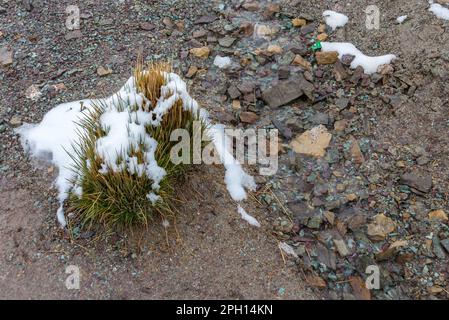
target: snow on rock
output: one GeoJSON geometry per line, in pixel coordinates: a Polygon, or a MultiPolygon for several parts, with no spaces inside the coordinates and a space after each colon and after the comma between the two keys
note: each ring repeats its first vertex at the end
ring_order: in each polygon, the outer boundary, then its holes
{"type": "Polygon", "coordinates": [[[433,3],[431,3],[429,10],[430,11],[436,16],[441,19],[448,20],[449,20],[449,8],[447,8],[439,4],[433,3]]]}
{"type": "MultiPolygon", "coordinates": [[[[179,99],[183,100],[183,108],[199,115],[202,120],[209,124],[207,111],[200,108],[195,100],[188,94],[185,82],[177,75],[173,73],[165,73],[166,84],[161,87],[161,96],[153,110],[149,112],[142,111],[140,107],[149,102],[135,87],[135,80],[132,76],[119,91],[108,98],[93,100],[83,100],[59,105],[48,112],[39,124],[25,124],[15,131],[21,136],[22,145],[32,156],[49,160],[60,170],[55,183],[58,190],[58,198],[60,206],[57,212],[57,218],[63,228],[66,224],[64,214],[63,205],[71,189],[77,196],[82,194],[82,188],[70,181],[78,181],[78,174],[73,171],[74,163],[69,154],[74,154],[73,146],[80,143],[79,133],[83,131],[77,124],[87,117],[95,106],[102,106],[102,112],[99,121],[106,135],[96,140],[96,150],[104,162],[99,172],[104,174],[111,170],[117,172],[124,170],[140,176],[145,175],[152,179],[153,185],[147,196],[148,200],[154,204],[161,198],[158,194],[159,184],[166,174],[165,170],[157,164],[154,153],[157,147],[157,141],[146,132],[145,125],[159,126],[163,116],[174,104],[179,99]],[[144,163],[139,164],[136,157],[128,155],[129,148],[139,148],[143,145],[144,163]]],[[[224,127],[216,124],[213,128],[220,130],[210,130],[212,139],[226,170],[225,181],[228,190],[233,200],[238,201],[246,199],[246,193],[245,189],[254,190],[256,186],[253,178],[244,171],[239,163],[226,148],[229,144],[229,139],[224,133],[224,127]]],[[[243,218],[253,224],[258,222],[249,215],[238,209],[243,218]]]]}
{"type": "Polygon", "coordinates": [[[339,27],[342,27],[347,24],[349,20],[347,16],[343,14],[334,11],[328,10],[327,10],[323,12],[323,16],[327,25],[331,27],[333,31],[339,27]]]}
{"type": "Polygon", "coordinates": [[[222,57],[218,55],[217,55],[214,60],[214,65],[222,69],[229,67],[231,64],[231,59],[228,57],[222,57]]]}
{"type": "Polygon", "coordinates": [[[406,15],[402,15],[404,16],[400,16],[395,20],[400,24],[401,24],[409,17],[406,15]]]}
{"type": "Polygon", "coordinates": [[[351,43],[335,42],[322,42],[322,50],[326,52],[327,51],[337,51],[341,60],[343,55],[351,55],[355,56],[355,57],[351,64],[351,68],[355,69],[359,66],[363,67],[366,74],[370,74],[375,73],[380,65],[388,64],[392,62],[396,57],[395,55],[391,54],[381,56],[371,57],[364,54],[351,43]]]}
{"type": "Polygon", "coordinates": [[[260,223],[253,217],[246,212],[239,204],[238,207],[238,211],[243,219],[249,223],[251,225],[258,227],[260,227],[260,223]]]}

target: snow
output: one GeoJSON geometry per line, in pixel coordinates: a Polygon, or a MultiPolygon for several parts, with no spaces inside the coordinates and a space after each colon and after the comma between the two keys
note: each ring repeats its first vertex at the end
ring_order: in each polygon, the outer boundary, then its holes
{"type": "Polygon", "coordinates": [[[238,207],[238,211],[243,219],[249,223],[251,225],[258,227],[260,227],[260,223],[253,217],[246,212],[239,204],[238,207]]]}
{"type": "Polygon", "coordinates": [[[375,73],[380,65],[388,64],[392,62],[396,57],[395,55],[391,54],[381,56],[371,57],[364,54],[351,43],[335,42],[322,42],[322,51],[337,51],[339,54],[339,58],[341,59],[343,55],[351,55],[355,56],[355,57],[351,64],[351,68],[355,69],[359,66],[363,66],[365,74],[370,74],[375,73]]]}
{"type": "Polygon", "coordinates": [[[72,178],[73,173],[70,167],[73,162],[68,153],[73,151],[72,142],[76,142],[78,139],[75,122],[79,121],[85,116],[87,111],[91,105],[91,100],[80,101],[62,104],[51,110],[45,115],[41,123],[37,125],[25,124],[15,131],[20,134],[22,144],[25,150],[29,151],[33,157],[46,159],[59,168],[59,174],[55,182],[58,192],[58,199],[60,206],[57,213],[58,221],[65,226],[62,204],[66,200],[68,191],[71,187],[68,179],[72,178]]]}
{"type": "Polygon", "coordinates": [[[409,17],[406,15],[402,15],[404,16],[400,16],[396,19],[399,24],[401,24],[409,17]]]}
{"type": "Polygon", "coordinates": [[[225,176],[225,182],[227,186],[227,189],[234,201],[241,201],[247,198],[245,188],[253,191],[256,189],[256,185],[252,176],[248,175],[242,168],[240,163],[235,159],[229,151],[230,149],[230,140],[224,131],[224,126],[220,124],[215,124],[208,131],[208,133],[211,137],[221,161],[225,167],[226,171],[225,176]]]}
{"type": "MultiPolygon", "coordinates": [[[[158,166],[154,153],[157,147],[157,141],[146,132],[145,125],[159,126],[163,116],[174,104],[178,99],[182,99],[184,109],[199,114],[200,118],[212,129],[207,130],[211,137],[215,147],[226,170],[225,181],[228,190],[233,200],[238,202],[247,198],[245,189],[255,190],[256,186],[254,179],[243,170],[240,164],[229,151],[229,139],[224,133],[224,127],[220,125],[210,125],[207,111],[200,108],[195,100],[188,94],[185,82],[177,75],[173,73],[165,73],[166,84],[161,87],[161,96],[153,110],[149,112],[145,112],[138,108],[150,102],[136,89],[134,77],[130,77],[123,87],[116,93],[109,97],[104,99],[76,101],[59,105],[48,112],[44,117],[41,123],[35,125],[25,124],[16,131],[20,134],[23,147],[34,157],[45,158],[51,156],[50,160],[60,171],[55,183],[57,187],[60,206],[57,211],[57,219],[63,228],[66,224],[63,205],[71,189],[79,197],[82,193],[81,186],[77,185],[79,174],[73,171],[74,164],[72,158],[68,155],[74,153],[73,146],[80,143],[79,135],[83,131],[77,124],[88,116],[95,106],[102,106],[102,113],[99,119],[99,123],[106,134],[96,141],[96,150],[104,162],[98,173],[105,174],[111,171],[118,172],[125,170],[131,173],[141,176],[145,174],[153,181],[152,188],[147,195],[148,200],[154,205],[160,198],[158,194],[159,184],[166,174],[165,170],[158,166]],[[128,155],[130,148],[141,151],[144,155],[144,163],[138,163],[137,157],[128,155]],[[74,186],[72,181],[76,181],[74,186]]],[[[245,220],[254,225],[259,223],[249,215],[239,206],[239,212],[245,220]]]]}
{"type": "Polygon", "coordinates": [[[326,24],[332,28],[332,30],[336,30],[338,27],[342,27],[347,24],[349,20],[347,16],[343,14],[334,11],[328,10],[327,10],[323,12],[323,16],[325,20],[326,24]]]}
{"type": "Polygon", "coordinates": [[[214,60],[214,65],[222,69],[229,67],[231,64],[231,59],[228,57],[222,57],[218,55],[217,55],[214,60]]]}
{"type": "Polygon", "coordinates": [[[430,6],[429,11],[430,11],[436,16],[441,19],[448,20],[449,20],[449,8],[443,7],[442,5],[433,3],[430,6]]]}

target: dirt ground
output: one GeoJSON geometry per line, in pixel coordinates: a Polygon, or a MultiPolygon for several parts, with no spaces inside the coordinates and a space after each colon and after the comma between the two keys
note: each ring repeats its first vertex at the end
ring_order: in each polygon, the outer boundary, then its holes
{"type": "MultiPolygon", "coordinates": [[[[267,20],[261,12],[254,13],[238,6],[239,1],[93,1],[78,3],[81,14],[81,35],[70,32],[63,26],[67,17],[65,10],[71,1],[34,1],[30,8],[29,1],[0,1],[0,48],[7,47],[14,52],[12,65],[0,67],[0,299],[45,299],[293,299],[352,298],[347,287],[330,286],[317,288],[304,280],[304,264],[283,259],[277,244],[284,238],[273,232],[273,222],[285,215],[252,196],[243,206],[263,224],[260,229],[249,226],[240,219],[223,183],[223,167],[207,167],[192,171],[184,185],[178,223],[165,230],[161,227],[102,237],[84,232],[76,239],[57,225],[55,213],[58,206],[53,182],[57,169],[30,159],[25,153],[13,129],[22,123],[38,123],[47,111],[59,103],[107,95],[117,90],[129,76],[139,54],[148,59],[171,59],[178,72],[184,75],[192,64],[207,70],[188,81],[192,96],[212,114],[213,119],[240,127],[226,96],[226,85],[242,76],[261,77],[275,69],[258,64],[248,73],[239,70],[228,79],[211,67],[214,59],[198,60],[183,55],[192,47],[209,43],[218,46],[212,39],[195,40],[191,33],[199,28],[193,21],[210,14],[222,3],[233,9],[210,29],[221,27],[214,34],[218,39],[227,33],[222,29],[232,18],[265,21],[272,24],[291,19],[281,14],[267,20]],[[81,269],[81,290],[66,290],[66,268],[74,264],[81,269]],[[33,84],[43,93],[38,99],[30,99],[29,89],[33,84]],[[113,72],[105,77],[97,73],[98,66],[108,66],[113,72]],[[170,26],[164,16],[185,24],[183,28],[170,26]],[[65,88],[54,86],[63,83],[65,88]]],[[[353,102],[355,109],[351,134],[359,140],[368,139],[381,146],[382,152],[371,148],[365,152],[366,163],[360,168],[349,167],[343,158],[340,163],[349,177],[364,176],[370,197],[358,203],[369,219],[383,211],[404,224],[402,213],[419,204],[425,212],[438,209],[449,212],[449,84],[449,22],[438,19],[427,11],[429,2],[404,0],[388,1],[305,1],[273,1],[294,16],[307,15],[320,23],[323,10],[330,9],[345,13],[351,19],[346,26],[332,33],[331,41],[349,41],[366,53],[374,55],[393,53],[399,58],[394,62],[398,85],[385,84],[382,89],[369,87],[369,97],[361,103],[353,102]],[[401,174],[416,168],[431,176],[432,190],[426,194],[402,193],[397,190],[401,174]],[[381,13],[380,30],[366,30],[364,8],[371,4],[378,5],[381,13]],[[405,13],[410,18],[400,25],[395,19],[405,13]],[[429,160],[417,163],[417,159],[424,156],[429,160]],[[383,90],[380,95],[371,94],[373,90],[383,90]]],[[[419,282],[425,293],[437,283],[447,290],[447,252],[441,257],[416,255],[413,266],[430,265],[438,275],[422,282],[421,270],[409,275],[402,264],[387,267],[401,293],[381,292],[377,298],[429,298],[411,290],[419,282]]],[[[441,230],[416,219],[416,225],[397,231],[411,242],[424,243],[430,232],[448,238],[446,226],[441,230]]],[[[260,125],[281,111],[257,109],[260,125]]],[[[289,202],[288,194],[300,187],[286,185],[278,191],[289,202]]],[[[332,101],[308,106],[326,114],[332,101]]],[[[285,31],[279,38],[287,43],[295,31],[285,31]]],[[[232,56],[233,47],[220,50],[232,56]]],[[[315,85],[325,85],[314,75],[315,85]]],[[[243,45],[259,45],[242,39],[243,45]]],[[[298,231],[289,232],[290,236],[298,238],[298,231]]],[[[280,180],[285,179],[281,167],[280,180]]]]}

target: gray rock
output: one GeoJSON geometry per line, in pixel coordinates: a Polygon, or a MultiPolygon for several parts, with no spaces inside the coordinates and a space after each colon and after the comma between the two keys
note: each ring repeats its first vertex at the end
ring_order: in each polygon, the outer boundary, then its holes
{"type": "Polygon", "coordinates": [[[207,24],[213,22],[219,18],[215,15],[207,15],[199,18],[194,21],[194,24],[198,25],[201,24],[207,24]]]}
{"type": "Polygon", "coordinates": [[[231,84],[227,91],[231,99],[237,99],[241,94],[236,85],[231,84]]]}
{"type": "Polygon", "coordinates": [[[328,125],[329,121],[329,117],[328,114],[323,113],[319,112],[320,113],[316,113],[311,119],[311,121],[313,124],[320,125],[318,124],[328,125]]]}
{"type": "Polygon", "coordinates": [[[271,87],[263,92],[262,95],[263,100],[272,108],[276,108],[286,104],[306,94],[309,99],[313,100],[314,87],[313,84],[307,81],[302,74],[297,74],[289,80],[284,81],[280,82],[276,85],[271,87]]]}
{"type": "Polygon", "coordinates": [[[432,240],[433,250],[434,254],[440,259],[445,259],[446,256],[444,251],[440,243],[440,241],[438,237],[436,236],[434,236],[432,240]]]}
{"type": "Polygon", "coordinates": [[[400,183],[411,187],[417,190],[422,192],[427,193],[429,192],[432,186],[432,177],[429,175],[422,173],[406,173],[400,178],[400,183]]]}
{"type": "Polygon", "coordinates": [[[340,111],[348,107],[350,99],[345,97],[341,97],[335,100],[335,102],[336,106],[338,107],[340,111]]]}
{"type": "Polygon", "coordinates": [[[236,40],[238,38],[227,36],[218,40],[220,46],[228,48],[229,47],[231,47],[236,40]]]}
{"type": "Polygon", "coordinates": [[[253,82],[247,81],[243,81],[243,82],[238,84],[237,87],[240,92],[244,94],[246,94],[253,93],[255,89],[255,85],[253,82]]]}
{"type": "Polygon", "coordinates": [[[447,239],[441,240],[440,243],[449,254],[449,238],[447,239]]]}
{"type": "Polygon", "coordinates": [[[0,65],[5,66],[7,66],[13,63],[13,52],[6,47],[0,47],[0,65]]]}

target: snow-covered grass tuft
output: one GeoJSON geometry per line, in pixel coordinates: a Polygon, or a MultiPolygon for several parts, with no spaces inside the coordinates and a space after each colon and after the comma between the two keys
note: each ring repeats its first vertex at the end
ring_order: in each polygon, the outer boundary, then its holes
{"type": "MultiPolygon", "coordinates": [[[[212,127],[206,113],[188,93],[185,82],[165,64],[149,64],[145,69],[139,63],[134,74],[118,92],[105,99],[85,100],[59,105],[47,113],[41,123],[36,125],[27,124],[18,129],[24,147],[35,157],[47,156],[59,169],[59,175],[56,181],[60,206],[57,212],[58,221],[64,227],[66,223],[64,208],[68,206],[74,221],[88,227],[100,224],[109,227],[127,227],[137,224],[147,225],[155,215],[162,216],[163,222],[175,212],[173,193],[178,181],[187,168],[186,164],[173,162],[171,158],[172,147],[179,143],[170,139],[172,132],[177,129],[187,129],[190,139],[190,146],[194,145],[193,139],[198,139],[198,135],[209,137],[226,169],[225,181],[232,199],[237,202],[246,199],[246,189],[255,190],[254,179],[246,173],[228,150],[228,139],[219,125],[212,127]],[[200,132],[194,129],[196,120],[200,123],[200,132]]],[[[240,206],[238,210],[244,219],[254,225],[257,221],[247,214],[243,216],[240,206]]],[[[207,139],[201,139],[201,150],[205,145],[207,139]]],[[[191,148],[190,160],[194,149],[191,148]]]]}
{"type": "Polygon", "coordinates": [[[338,52],[340,60],[343,55],[351,55],[355,56],[355,57],[351,64],[351,68],[355,69],[359,66],[363,66],[365,74],[370,74],[375,73],[380,65],[388,64],[392,62],[396,57],[395,55],[391,54],[381,56],[371,57],[364,54],[351,43],[335,42],[322,42],[322,51],[334,51],[338,52]]]}
{"type": "Polygon", "coordinates": [[[325,20],[326,24],[332,28],[332,30],[336,30],[338,27],[342,27],[347,24],[349,20],[347,16],[343,14],[334,11],[328,10],[327,10],[323,12],[323,16],[325,20]]]}
{"type": "Polygon", "coordinates": [[[80,122],[78,143],[73,147],[73,172],[72,185],[80,188],[82,192],[71,193],[70,202],[71,210],[77,213],[84,224],[100,223],[107,225],[127,227],[136,224],[147,225],[150,219],[156,214],[166,217],[173,214],[172,205],[173,200],[172,195],[176,179],[186,170],[184,164],[174,164],[170,158],[170,151],[175,142],[170,141],[170,133],[179,128],[189,129],[190,137],[193,137],[193,122],[200,119],[199,111],[178,77],[171,73],[167,65],[159,64],[152,64],[145,70],[138,66],[134,75],[118,93],[106,99],[93,102],[93,106],[86,117],[80,122]]]}

